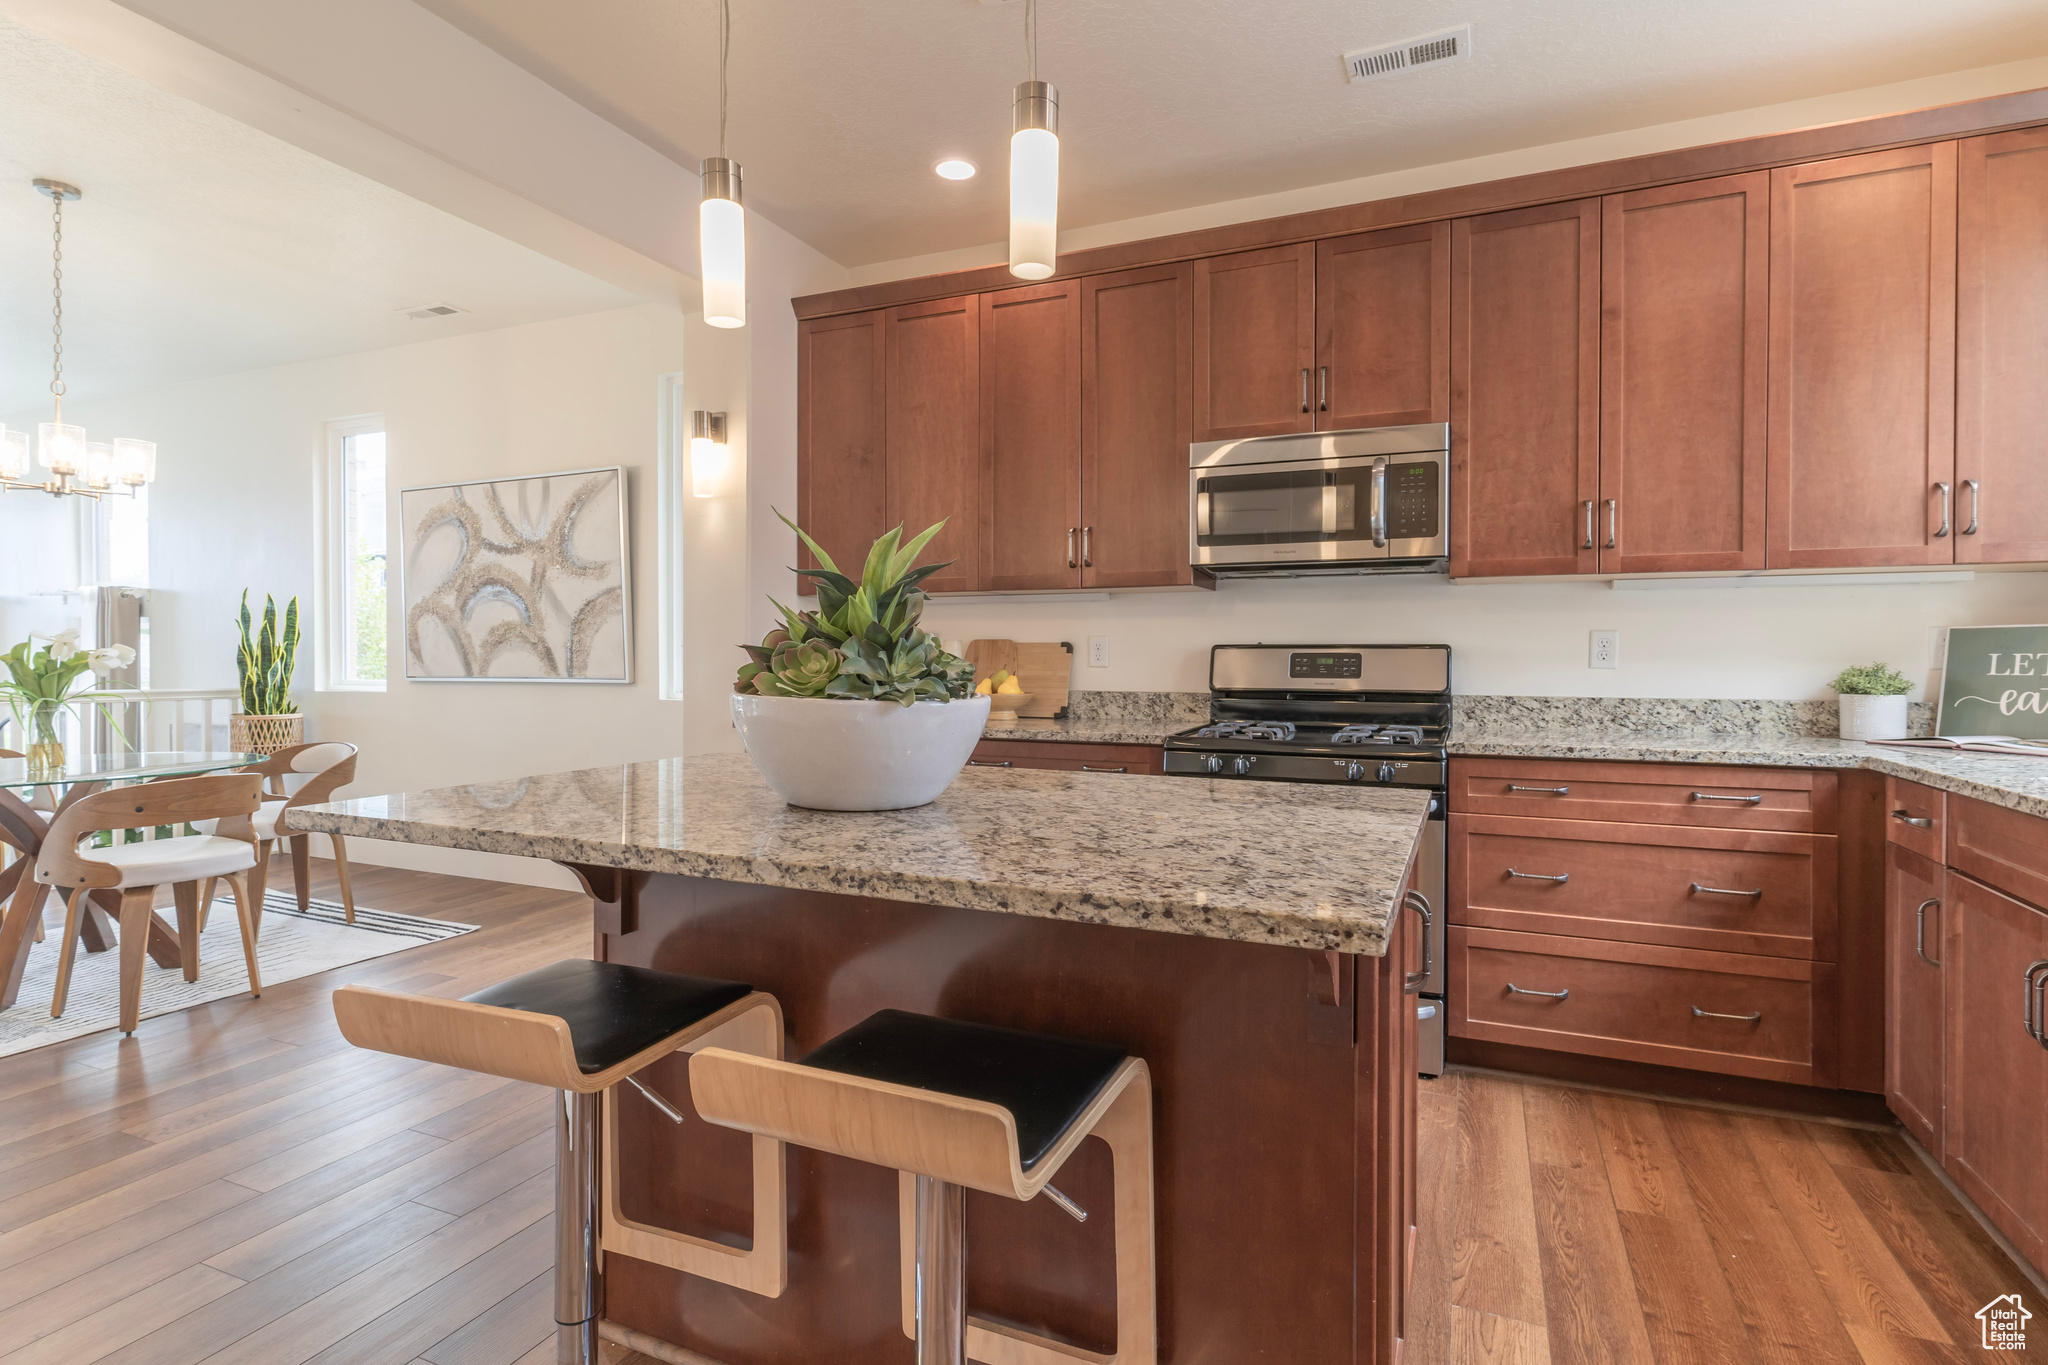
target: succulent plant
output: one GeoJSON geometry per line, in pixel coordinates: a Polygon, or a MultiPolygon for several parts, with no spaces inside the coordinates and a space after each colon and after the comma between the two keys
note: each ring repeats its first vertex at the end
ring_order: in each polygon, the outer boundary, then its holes
{"type": "Polygon", "coordinates": [[[763,695],[893,700],[905,706],[922,699],[946,700],[971,695],[973,665],[948,653],[917,625],[928,598],[917,585],[944,567],[944,563],[915,567],[916,558],[946,524],[942,521],[904,543],[900,525],[877,539],[871,547],[858,582],[847,577],[811,537],[778,511],[777,515],[808,545],[821,567],[802,571],[817,587],[818,608],[801,613],[771,599],[785,622],[756,646],[744,646],[750,661],[739,670],[734,689],[763,695]]]}
{"type": "Polygon", "coordinates": [[[1841,671],[1829,686],[1840,695],[1905,695],[1913,689],[1912,681],[1882,661],[1866,665],[1850,666],[1841,671]]]}

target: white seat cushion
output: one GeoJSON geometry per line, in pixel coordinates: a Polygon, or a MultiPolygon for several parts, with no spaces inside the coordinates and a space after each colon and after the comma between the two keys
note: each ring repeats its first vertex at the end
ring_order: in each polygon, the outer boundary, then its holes
{"type": "MultiPolygon", "coordinates": [[[[286,804],[286,798],[266,799],[257,812],[250,817],[253,836],[260,841],[265,841],[278,837],[278,823],[280,815],[286,804]]],[[[216,818],[193,823],[193,828],[204,834],[215,834],[219,822],[216,818]]],[[[291,831],[284,831],[287,838],[291,831]]]]}
{"type": "Polygon", "coordinates": [[[82,858],[111,865],[121,871],[121,888],[174,884],[251,870],[256,863],[254,845],[241,840],[205,834],[116,845],[101,849],[81,850],[82,858]]]}

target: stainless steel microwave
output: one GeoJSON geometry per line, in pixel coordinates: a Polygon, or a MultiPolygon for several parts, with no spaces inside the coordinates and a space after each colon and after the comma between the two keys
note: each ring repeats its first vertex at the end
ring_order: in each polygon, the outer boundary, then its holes
{"type": "Polygon", "coordinates": [[[1448,424],[1427,424],[1198,443],[1190,449],[1191,563],[1216,575],[1296,576],[1397,571],[1440,572],[1448,567],[1448,424]]]}

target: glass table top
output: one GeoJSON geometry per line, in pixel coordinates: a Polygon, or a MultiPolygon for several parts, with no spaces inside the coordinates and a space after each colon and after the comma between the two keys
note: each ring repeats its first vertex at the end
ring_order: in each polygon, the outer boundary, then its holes
{"type": "Polygon", "coordinates": [[[248,753],[195,751],[147,751],[130,753],[68,755],[64,768],[58,774],[30,777],[26,759],[0,759],[0,789],[24,790],[45,786],[60,786],[78,782],[130,781],[197,774],[239,768],[264,761],[267,755],[248,753]]]}

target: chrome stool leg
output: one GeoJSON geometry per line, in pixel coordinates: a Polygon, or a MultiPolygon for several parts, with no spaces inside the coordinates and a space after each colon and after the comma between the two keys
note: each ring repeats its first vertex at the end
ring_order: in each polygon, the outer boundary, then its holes
{"type": "Polygon", "coordinates": [[[965,1188],[956,1184],[921,1175],[916,1178],[915,1209],[916,1244],[915,1249],[916,1365],[966,1365],[965,1244],[965,1188]]]}
{"type": "Polygon", "coordinates": [[[598,1325],[604,1296],[598,1259],[600,1095],[558,1091],[557,1121],[555,1233],[555,1316],[557,1323],[556,1365],[599,1365],[598,1325]]]}

